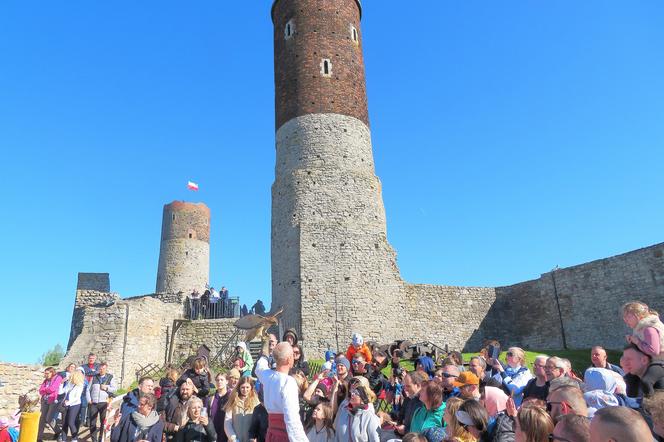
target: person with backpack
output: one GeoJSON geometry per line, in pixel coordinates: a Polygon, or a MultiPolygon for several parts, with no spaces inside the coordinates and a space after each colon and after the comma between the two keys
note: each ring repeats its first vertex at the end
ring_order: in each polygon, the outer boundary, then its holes
{"type": "Polygon", "coordinates": [[[166,406],[170,400],[172,396],[176,394],[178,390],[176,383],[180,375],[178,370],[172,367],[167,369],[164,377],[159,380],[159,394],[157,397],[157,404],[156,411],[160,413],[165,410],[166,406]]]}
{"type": "Polygon", "coordinates": [[[112,374],[107,372],[108,366],[107,362],[102,362],[99,366],[99,372],[93,376],[88,388],[87,393],[90,435],[92,442],[98,442],[98,431],[97,420],[103,426],[105,421],[109,398],[112,398],[117,390],[117,383],[112,374]]]}

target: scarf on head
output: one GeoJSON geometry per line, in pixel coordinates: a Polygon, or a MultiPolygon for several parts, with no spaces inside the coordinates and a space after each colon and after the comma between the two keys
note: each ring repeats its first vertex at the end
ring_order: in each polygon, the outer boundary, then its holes
{"type": "Polygon", "coordinates": [[[141,431],[148,429],[159,421],[159,416],[155,410],[152,410],[146,417],[137,411],[132,412],[132,418],[136,424],[138,430],[141,431]]]}
{"type": "Polygon", "coordinates": [[[592,367],[587,369],[584,375],[584,390],[587,392],[598,390],[604,391],[610,394],[615,393],[617,383],[611,371],[607,369],[592,367]]]}
{"type": "Polygon", "coordinates": [[[509,397],[504,393],[502,389],[494,387],[486,386],[484,396],[485,396],[484,403],[486,409],[490,417],[494,417],[500,412],[505,410],[507,401],[509,397]]]}

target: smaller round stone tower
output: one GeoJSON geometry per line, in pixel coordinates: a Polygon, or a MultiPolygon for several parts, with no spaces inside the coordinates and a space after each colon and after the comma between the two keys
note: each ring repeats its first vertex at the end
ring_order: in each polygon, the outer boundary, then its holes
{"type": "Polygon", "coordinates": [[[191,293],[195,288],[201,293],[209,281],[209,245],[210,223],[210,210],[205,204],[176,201],[169,204],[164,205],[163,214],[160,252],[157,276],[156,293],[191,293]]]}

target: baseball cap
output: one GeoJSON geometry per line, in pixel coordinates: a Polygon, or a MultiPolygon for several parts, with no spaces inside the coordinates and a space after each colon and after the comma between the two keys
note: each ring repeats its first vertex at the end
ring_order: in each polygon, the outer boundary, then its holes
{"type": "Polygon", "coordinates": [[[461,372],[456,381],[452,382],[455,387],[461,387],[467,385],[479,385],[479,378],[473,373],[469,371],[461,372]]]}

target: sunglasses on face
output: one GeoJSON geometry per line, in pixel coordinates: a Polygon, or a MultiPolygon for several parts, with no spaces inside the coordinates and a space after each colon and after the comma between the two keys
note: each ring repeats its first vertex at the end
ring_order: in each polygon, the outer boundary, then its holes
{"type": "Polygon", "coordinates": [[[513,357],[514,355],[514,353],[513,352],[509,352],[509,350],[506,354],[507,357],[513,357]]]}
{"type": "Polygon", "coordinates": [[[441,373],[441,376],[445,378],[455,378],[459,376],[453,374],[447,373],[441,373]]]}
{"type": "MultiPolygon", "coordinates": [[[[547,412],[551,413],[550,412],[552,411],[552,407],[555,403],[555,405],[560,405],[567,404],[564,402],[547,402],[546,407],[547,412]]],[[[568,406],[569,408],[569,405],[568,406]]]]}
{"type": "Polygon", "coordinates": [[[548,437],[548,441],[552,442],[556,441],[563,442],[573,442],[568,439],[559,437],[554,435],[555,434],[549,434],[548,437]]]}

